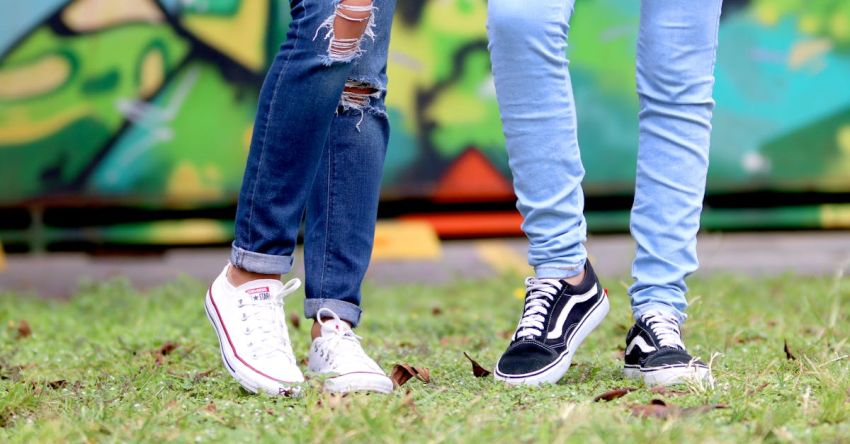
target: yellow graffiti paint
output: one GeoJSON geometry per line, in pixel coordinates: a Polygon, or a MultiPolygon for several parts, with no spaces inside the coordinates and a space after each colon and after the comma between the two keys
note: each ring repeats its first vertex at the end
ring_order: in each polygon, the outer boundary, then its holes
{"type": "Polygon", "coordinates": [[[173,170],[169,178],[167,186],[167,195],[178,200],[209,199],[216,199],[221,198],[223,192],[217,183],[212,183],[204,178],[200,173],[197,166],[187,161],[182,161],[173,170]]]}
{"type": "Polygon", "coordinates": [[[830,18],[829,31],[834,39],[840,42],[845,43],[850,42],[850,16],[843,14],[835,14],[830,18]]]}
{"type": "Polygon", "coordinates": [[[153,49],[147,53],[142,63],[141,72],[141,78],[140,93],[142,97],[149,98],[159,90],[165,79],[165,62],[164,57],[159,49],[153,49]]]}
{"type": "Polygon", "coordinates": [[[754,9],[754,15],[757,20],[764,25],[769,26],[773,26],[777,24],[781,16],[781,12],[778,7],[778,6],[771,3],[761,2],[756,5],[754,9]]]}
{"type": "Polygon", "coordinates": [[[800,69],[812,61],[832,50],[833,46],[832,42],[828,39],[824,38],[800,41],[791,48],[788,61],[789,66],[793,69],[800,69]]]}
{"type": "Polygon", "coordinates": [[[850,205],[822,205],[820,213],[822,227],[830,229],[843,229],[850,228],[850,205]]]}
{"type": "Polygon", "coordinates": [[[246,129],[243,135],[243,143],[244,141],[243,149],[246,153],[249,151],[253,135],[254,126],[251,123],[246,129]]]}
{"type": "Polygon", "coordinates": [[[475,244],[475,249],[481,259],[492,268],[499,273],[512,273],[520,275],[528,275],[532,274],[532,270],[525,257],[510,247],[503,241],[480,241],[475,244]]]}
{"type": "Polygon", "coordinates": [[[151,22],[158,23],[164,20],[162,12],[151,0],[78,0],[68,6],[63,12],[63,21],[70,28],[78,32],[92,31],[131,22],[151,22]]]}
{"type": "Polygon", "coordinates": [[[375,240],[372,258],[377,261],[384,260],[439,260],[442,255],[441,244],[435,231],[429,223],[416,221],[380,221],[376,227],[375,240]]]}
{"type": "Polygon", "coordinates": [[[837,144],[842,154],[846,156],[850,156],[850,125],[845,125],[837,131],[836,140],[837,144]]]}
{"type": "Polygon", "coordinates": [[[209,45],[251,70],[257,72],[263,71],[265,67],[265,50],[264,46],[269,10],[269,2],[265,0],[243,0],[236,15],[231,17],[227,17],[196,15],[189,15],[184,20],[184,25],[195,35],[209,45]]]}
{"type": "Polygon", "coordinates": [[[487,113],[486,104],[478,97],[473,96],[456,91],[450,91],[440,96],[431,107],[427,110],[426,114],[428,118],[440,124],[448,123],[461,124],[468,123],[475,124],[487,118],[487,113]]]}
{"type": "Polygon", "coordinates": [[[821,18],[816,15],[812,14],[804,14],[799,18],[798,23],[798,28],[802,33],[813,34],[819,33],[822,29],[823,25],[821,18]]]}
{"type": "Polygon", "coordinates": [[[91,109],[87,106],[80,106],[78,107],[69,109],[56,115],[40,120],[34,120],[11,113],[5,117],[4,125],[0,126],[0,146],[7,145],[23,144],[34,141],[55,133],[75,121],[85,117],[91,114],[91,109]]]}
{"type": "Polygon", "coordinates": [[[150,226],[151,232],[151,242],[164,244],[183,245],[198,245],[231,241],[232,236],[232,232],[218,221],[205,219],[186,219],[188,220],[160,222],[152,222],[150,226]]]}
{"type": "Polygon", "coordinates": [[[9,100],[18,100],[25,99],[50,92],[62,86],[66,81],[71,72],[70,64],[66,59],[58,55],[50,55],[38,59],[32,63],[0,69],[0,99],[9,100]]]}

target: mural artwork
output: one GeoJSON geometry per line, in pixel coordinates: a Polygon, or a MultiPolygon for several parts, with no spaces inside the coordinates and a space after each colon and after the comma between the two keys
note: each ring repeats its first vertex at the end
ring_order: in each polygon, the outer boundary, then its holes
{"type": "MultiPolygon", "coordinates": [[[[30,0],[0,3],[0,208],[43,208],[55,204],[190,209],[232,206],[239,188],[259,90],[265,70],[284,37],[289,20],[287,2],[279,0],[30,0]]],[[[741,211],[708,211],[703,223],[709,227],[850,226],[850,212],[845,204],[850,194],[850,2],[839,0],[813,2],[802,0],[727,0],[721,25],[709,198],[764,193],[791,201],[770,203],[775,209],[748,220],[741,211]],[[793,195],[816,193],[816,205],[795,205],[793,195]]],[[[384,180],[384,200],[418,199],[436,202],[511,201],[512,195],[486,45],[485,0],[400,0],[392,36],[388,109],[393,129],[384,180]]],[[[569,48],[589,201],[617,197],[627,204],[633,185],[637,135],[637,102],[634,83],[634,50],[640,2],[629,0],[584,0],[577,3],[569,48]]],[[[106,238],[150,243],[170,239],[153,224],[123,225],[106,238]]],[[[194,224],[189,223],[171,234],[179,237],[191,232],[199,242],[222,240],[230,236],[227,223],[194,224]]],[[[626,205],[618,206],[611,227],[623,227],[626,205]]],[[[0,238],[15,239],[14,231],[0,223],[0,238]]]]}

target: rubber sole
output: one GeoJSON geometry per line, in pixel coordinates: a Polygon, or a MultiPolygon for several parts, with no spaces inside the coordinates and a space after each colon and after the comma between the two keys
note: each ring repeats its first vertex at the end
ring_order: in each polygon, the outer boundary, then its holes
{"type": "Polygon", "coordinates": [[[547,368],[532,375],[504,375],[496,368],[493,374],[495,379],[513,385],[538,385],[548,383],[556,383],[564,376],[569,369],[572,359],[580,345],[586,338],[604,319],[611,307],[606,294],[584,319],[577,329],[567,349],[547,368]]]}
{"type": "Polygon", "coordinates": [[[243,374],[252,371],[249,369],[243,369],[237,358],[233,354],[229,347],[225,347],[225,343],[222,337],[222,330],[221,321],[211,306],[210,293],[208,291],[205,297],[205,302],[204,306],[207,317],[211,324],[218,340],[221,356],[225,368],[232,377],[246,390],[252,393],[264,392],[274,396],[299,396],[301,391],[301,387],[295,383],[286,385],[279,382],[275,388],[267,387],[262,387],[243,374]]]}
{"type": "Polygon", "coordinates": [[[708,382],[709,385],[713,385],[714,381],[709,369],[703,366],[683,365],[656,369],[624,368],[624,373],[625,377],[633,379],[641,379],[648,386],[665,386],[683,384],[698,382],[708,382]]]}
{"type": "Polygon", "coordinates": [[[324,390],[328,392],[335,393],[366,392],[373,392],[386,394],[393,392],[393,383],[386,375],[375,373],[351,373],[330,378],[325,381],[324,386],[324,390]]]}

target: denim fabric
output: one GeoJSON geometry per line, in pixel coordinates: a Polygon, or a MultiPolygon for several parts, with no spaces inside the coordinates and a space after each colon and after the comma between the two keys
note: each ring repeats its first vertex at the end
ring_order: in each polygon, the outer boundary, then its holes
{"type": "MultiPolygon", "coordinates": [[[[637,53],[637,90],[640,102],[637,177],[630,229],[638,245],[632,272],[635,281],[629,291],[635,316],[656,308],[674,314],[683,322],[687,305],[685,277],[697,269],[696,242],[707,171],[717,37],[722,0],[642,0],[637,53]]],[[[579,274],[586,259],[586,226],[583,214],[584,200],[581,184],[584,174],[577,137],[575,107],[566,55],[567,37],[575,0],[536,0],[528,3],[511,0],[489,0],[488,28],[494,77],[519,210],[524,217],[523,228],[529,239],[529,261],[539,277],[565,278],[579,274]]]]}
{"type": "Polygon", "coordinates": [[[361,284],[371,256],[381,176],[389,132],[384,103],[387,82],[386,61],[395,0],[374,0],[372,13],[374,21],[360,43],[360,51],[346,59],[330,57],[334,14],[340,2],[333,0],[292,0],[291,5],[292,20],[286,39],[275,58],[262,87],[252,140],[238,205],[231,263],[243,269],[257,273],[284,274],[290,272],[301,221],[305,223],[306,316],[311,319],[321,307],[331,308],[343,319],[357,325],[360,317],[361,284]],[[346,85],[374,88],[375,94],[352,99],[342,92],[346,85]]]}

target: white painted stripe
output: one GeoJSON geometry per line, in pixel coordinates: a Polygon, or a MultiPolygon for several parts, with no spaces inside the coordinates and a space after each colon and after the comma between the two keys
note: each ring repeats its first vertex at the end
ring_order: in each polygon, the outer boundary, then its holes
{"type": "Polygon", "coordinates": [[[547,339],[552,339],[559,338],[563,333],[564,324],[575,305],[586,301],[593,297],[597,294],[597,285],[594,285],[591,290],[584,294],[580,295],[572,296],[567,304],[562,311],[561,311],[554,327],[547,335],[547,339]]]}
{"type": "Polygon", "coordinates": [[[634,338],[625,351],[626,356],[631,353],[635,346],[639,347],[643,353],[648,353],[652,352],[656,350],[656,348],[646,342],[640,335],[634,338]]]}

